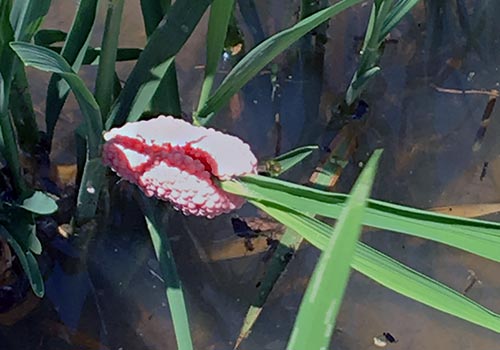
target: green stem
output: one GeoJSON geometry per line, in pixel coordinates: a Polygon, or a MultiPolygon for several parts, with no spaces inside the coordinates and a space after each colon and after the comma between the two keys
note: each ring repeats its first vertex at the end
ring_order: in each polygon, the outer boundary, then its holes
{"type": "Polygon", "coordinates": [[[165,210],[159,205],[157,201],[146,197],[141,193],[140,195],[143,211],[152,242],[159,264],[162,277],[163,278],[175,333],[177,342],[178,350],[192,350],[193,348],[186,305],[183,294],[182,284],[179,278],[174,257],[168,236],[165,228],[165,223],[160,221],[160,215],[165,215],[165,210]]]}
{"type": "Polygon", "coordinates": [[[25,69],[23,65],[17,64],[15,68],[13,80],[10,88],[9,107],[18,137],[19,145],[24,151],[33,152],[40,139],[39,130],[36,120],[36,116],[33,108],[33,104],[26,75],[25,69]]]}
{"type": "Polygon", "coordinates": [[[7,161],[8,167],[12,175],[12,179],[15,190],[18,196],[24,195],[27,189],[24,180],[22,176],[17,145],[15,136],[15,132],[12,121],[7,110],[0,113],[0,125],[2,136],[2,140],[3,144],[1,146],[5,160],[7,161]]]}

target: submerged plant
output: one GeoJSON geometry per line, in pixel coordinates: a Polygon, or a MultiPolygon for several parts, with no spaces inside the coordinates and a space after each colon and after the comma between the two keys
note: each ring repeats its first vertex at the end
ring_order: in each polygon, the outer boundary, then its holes
{"type": "Polygon", "coordinates": [[[103,148],[103,159],[118,175],[135,184],[149,197],[153,196],[170,202],[185,214],[191,214],[210,218],[240,208],[245,202],[241,197],[225,192],[215,184],[213,177],[220,180],[229,180],[238,176],[256,173],[257,161],[249,146],[238,138],[208,128],[194,126],[184,121],[170,117],[161,116],[151,120],[129,123],[120,128],[116,128],[104,134],[106,142],[103,148]]]}

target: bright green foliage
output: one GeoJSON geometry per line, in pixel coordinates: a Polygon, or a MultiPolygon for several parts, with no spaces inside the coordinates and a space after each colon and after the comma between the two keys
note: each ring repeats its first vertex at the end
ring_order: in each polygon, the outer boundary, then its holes
{"type": "MultiPolygon", "coordinates": [[[[99,3],[99,0],[90,0],[86,1],[81,1],[70,30],[65,40],[61,53],[62,58],[66,61],[74,72],[77,73],[81,67],[88,45],[94,24],[99,3]]],[[[60,114],[70,90],[69,83],[63,79],[58,75],[53,75],[49,83],[46,100],[46,113],[45,117],[47,130],[47,136],[51,141],[55,127],[60,114]]]]}
{"type": "Polygon", "coordinates": [[[134,121],[138,120],[158,88],[162,78],[174,61],[175,56],[185,43],[198,23],[210,2],[206,0],[193,1],[187,0],[177,0],[170,8],[166,20],[159,25],[150,37],[144,50],[127,80],[123,90],[112,109],[106,123],[106,128],[122,125],[127,121],[134,121]]]}
{"type": "Polygon", "coordinates": [[[232,96],[263,68],[282,52],[308,32],[324,22],[340,13],[350,7],[362,1],[360,0],[342,0],[333,5],[310,16],[302,20],[295,25],[272,36],[258,45],[247,54],[243,58],[231,71],[202,108],[197,111],[196,116],[200,124],[204,125],[208,123],[213,114],[226,104],[232,96]]]}
{"type": "Polygon", "coordinates": [[[361,94],[366,87],[367,83],[381,70],[377,65],[381,55],[385,39],[389,33],[401,20],[420,0],[397,0],[395,4],[393,0],[378,0],[373,2],[372,9],[365,36],[359,65],[346,92],[345,101],[347,105],[352,105],[361,94]]]}
{"type": "Polygon", "coordinates": [[[222,54],[223,50],[229,23],[234,7],[234,0],[214,0],[210,8],[210,17],[208,26],[207,41],[207,55],[205,73],[199,101],[198,109],[201,109],[206,102],[210,94],[214,82],[219,60],[222,54]]]}
{"type": "MultiPolygon", "coordinates": [[[[370,199],[363,224],[382,229],[405,233],[447,244],[493,260],[500,261],[500,223],[455,217],[370,199]]],[[[230,182],[221,184],[224,189],[251,199],[279,204],[313,215],[317,215],[334,218],[338,218],[347,198],[344,194],[326,192],[279,180],[258,176],[247,176],[240,179],[240,182],[230,182]]]]}
{"type": "Polygon", "coordinates": [[[342,211],[329,240],[317,264],[302,301],[288,345],[287,350],[296,350],[307,349],[316,350],[326,349],[329,345],[335,326],[336,319],[348,280],[351,263],[361,231],[363,215],[374,180],[381,151],[376,150],[354,185],[350,198],[346,201],[346,206],[342,211]]]}

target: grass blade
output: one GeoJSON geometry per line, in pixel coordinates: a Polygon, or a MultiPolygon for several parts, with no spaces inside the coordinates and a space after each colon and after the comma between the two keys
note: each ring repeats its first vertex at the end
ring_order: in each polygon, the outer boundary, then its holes
{"type": "Polygon", "coordinates": [[[15,33],[14,38],[17,41],[30,41],[32,37],[37,30],[48,11],[51,4],[51,0],[17,0],[13,2],[12,10],[10,16],[10,20],[15,33]]]}
{"type": "Polygon", "coordinates": [[[207,0],[192,1],[188,0],[177,0],[170,8],[167,16],[165,16],[165,21],[161,22],[149,39],[144,50],[131,73],[123,90],[112,109],[106,123],[106,128],[123,125],[126,121],[134,121],[138,120],[159,86],[161,79],[172,64],[175,56],[187,40],[204,13],[211,1],[207,0]]]}
{"type": "Polygon", "coordinates": [[[204,78],[199,101],[198,109],[201,109],[206,102],[212,89],[215,77],[217,71],[218,63],[224,48],[224,44],[227,33],[229,21],[234,8],[234,0],[214,0],[211,6],[207,37],[207,54],[204,78]]]}
{"type": "Polygon", "coordinates": [[[102,130],[103,132],[102,120],[99,107],[92,94],[85,85],[81,78],[76,74],[65,60],[61,56],[46,48],[26,43],[19,42],[15,42],[10,45],[21,59],[25,65],[34,67],[41,70],[59,74],[68,83],[76,98],[84,117],[85,122],[87,149],[87,161],[83,173],[83,178],[80,187],[77,200],[77,221],[81,222],[94,216],[98,201],[103,180],[104,171],[100,156],[100,148],[102,141],[102,130]]]}
{"type": "MultiPolygon", "coordinates": [[[[137,60],[142,52],[142,49],[138,48],[117,48],[116,62],[130,61],[137,60]]],[[[83,58],[82,65],[98,65],[102,49],[98,47],[96,48],[88,47],[83,58]]],[[[50,46],[40,45],[48,48],[55,52],[60,54],[62,47],[58,46],[50,46]]]]}
{"type": "Polygon", "coordinates": [[[301,37],[314,28],[348,8],[362,1],[363,0],[342,0],[331,6],[314,14],[299,22],[295,25],[272,36],[261,43],[244,56],[226,77],[213,95],[211,96],[203,107],[197,111],[196,116],[199,120],[199,123],[203,125],[207,124],[211,116],[227,103],[234,94],[263,68],[277,56],[301,37]]]}
{"type": "Polygon", "coordinates": [[[153,204],[157,201],[147,198],[141,192],[142,204],[144,213],[148,229],[159,264],[166,290],[166,294],[169,305],[177,342],[178,350],[192,350],[193,348],[189,326],[188,316],[182,288],[182,284],[179,278],[173,254],[167,232],[163,228],[167,226],[159,219],[165,211],[162,207],[153,204]]]}
{"type": "MultiPolygon", "coordinates": [[[[288,227],[280,240],[280,243],[271,258],[267,269],[264,276],[259,282],[260,284],[258,288],[256,297],[250,306],[244,319],[238,338],[235,343],[235,349],[239,347],[240,343],[248,336],[276,282],[284,272],[290,260],[303,241],[303,237],[288,227]]],[[[330,144],[330,154],[324,159],[311,176],[310,181],[314,187],[322,187],[332,188],[338,179],[341,172],[347,164],[345,160],[349,158],[354,150],[355,136],[343,129],[342,133],[338,134],[330,144]],[[345,161],[332,161],[333,158],[345,161]],[[321,171],[321,177],[316,174],[321,171]]],[[[314,146],[305,146],[302,152],[300,147],[276,158],[282,158],[285,167],[287,163],[287,158],[294,159],[308,153],[307,147],[311,147],[310,151],[314,151],[314,146]]]]}
{"type": "Polygon", "coordinates": [[[23,195],[26,190],[26,185],[23,177],[21,171],[15,130],[9,114],[9,98],[15,63],[15,55],[8,44],[14,39],[14,31],[9,20],[9,15],[11,15],[12,5],[11,1],[5,0],[0,0],[0,136],[0,149],[5,160],[12,175],[13,186],[18,196],[23,195]]]}
{"type": "MultiPolygon", "coordinates": [[[[402,264],[382,253],[358,241],[358,243],[352,265],[353,268],[384,286],[398,293],[441,311],[494,331],[500,333],[500,316],[445,285],[426,276],[402,264]]],[[[300,212],[281,207],[273,203],[249,201],[253,204],[284,224],[288,226],[305,237],[316,236],[310,242],[318,248],[324,250],[328,242],[328,238],[331,233],[331,227],[319,221],[300,212]]]]}
{"type": "MultiPolygon", "coordinates": [[[[99,0],[88,0],[86,1],[81,1],[62,50],[61,55],[72,68],[74,72],[78,72],[80,68],[87,49],[90,37],[95,20],[99,2],[99,0]]],[[[47,135],[50,141],[52,140],[55,127],[60,114],[70,90],[68,83],[59,76],[53,75],[50,80],[47,91],[46,104],[46,125],[47,135]]]]}
{"type": "Polygon", "coordinates": [[[59,74],[64,78],[73,91],[85,118],[87,129],[87,136],[89,144],[90,156],[92,158],[99,155],[99,147],[101,142],[102,123],[99,107],[92,94],[85,85],[81,78],[74,72],[68,63],[59,55],[49,49],[31,44],[20,42],[15,42],[10,45],[18,55],[26,66],[31,66],[40,70],[59,74]]]}
{"type": "Polygon", "coordinates": [[[67,35],[67,33],[61,30],[57,29],[41,29],[36,32],[33,39],[36,45],[43,46],[48,46],[60,42],[65,42],[67,35]]]}
{"type": "Polygon", "coordinates": [[[31,96],[24,66],[20,64],[16,64],[14,70],[9,99],[9,108],[15,125],[18,138],[18,143],[22,150],[29,152],[33,152],[40,139],[39,129],[36,121],[36,117],[31,96]]]}
{"type": "Polygon", "coordinates": [[[351,263],[361,231],[363,215],[373,184],[379,159],[381,154],[381,150],[376,150],[361,173],[353,188],[352,192],[342,212],[330,238],[316,266],[301,303],[287,348],[288,350],[315,349],[326,349],[329,345],[335,326],[335,322],[349,277],[351,263]]]}
{"type": "Polygon", "coordinates": [[[24,251],[23,249],[14,238],[4,227],[0,225],[0,237],[4,238],[14,250],[19,261],[28,278],[33,291],[38,297],[43,297],[44,293],[44,285],[42,277],[36,260],[33,255],[30,251],[24,251]]]}
{"type": "Polygon", "coordinates": [[[117,51],[120,28],[124,4],[124,0],[115,0],[109,2],[107,11],[105,27],[102,42],[102,49],[99,58],[99,62],[95,87],[95,97],[100,107],[102,116],[107,116],[111,107],[113,100],[113,95],[115,79],[115,64],[117,56],[117,51]]]}
{"type": "Polygon", "coordinates": [[[390,32],[401,20],[420,0],[399,0],[393,7],[385,19],[381,31],[380,39],[383,40],[390,32]]]}
{"type": "MultiPolygon", "coordinates": [[[[500,223],[455,217],[371,199],[370,199],[363,223],[369,226],[408,234],[446,244],[500,262],[500,223]]],[[[222,187],[226,190],[254,200],[264,200],[302,211],[307,208],[308,214],[334,218],[338,218],[348,196],[344,194],[326,192],[279,180],[260,176],[248,176],[240,179],[240,182],[230,182],[222,183],[222,187]]]]}
{"type": "Polygon", "coordinates": [[[278,174],[280,175],[284,173],[302,161],[310,155],[320,147],[313,145],[305,146],[296,148],[284,154],[277,156],[271,160],[279,163],[279,170],[278,174]]]}
{"type": "Polygon", "coordinates": [[[140,0],[141,10],[144,22],[147,37],[149,37],[154,31],[167,12],[171,4],[170,0],[140,0]]]}
{"type": "MultiPolygon", "coordinates": [[[[174,60],[163,76],[149,104],[148,108],[151,115],[163,114],[180,115],[182,114],[175,63],[174,60]]],[[[141,1],[141,7],[147,36],[149,38],[169,9],[171,5],[170,1],[162,0],[146,1],[141,1]]]]}

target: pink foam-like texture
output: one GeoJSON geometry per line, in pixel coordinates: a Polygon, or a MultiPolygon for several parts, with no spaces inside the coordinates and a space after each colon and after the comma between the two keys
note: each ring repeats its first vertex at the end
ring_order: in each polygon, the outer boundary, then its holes
{"type": "Polygon", "coordinates": [[[224,191],[215,184],[212,177],[222,180],[226,180],[239,176],[256,173],[257,160],[246,143],[236,137],[211,129],[194,126],[184,121],[168,116],[161,116],[151,120],[128,123],[122,127],[113,129],[104,134],[103,161],[121,177],[139,186],[144,193],[172,203],[174,207],[184,213],[211,218],[241,207],[246,202],[242,198],[224,191]]]}

